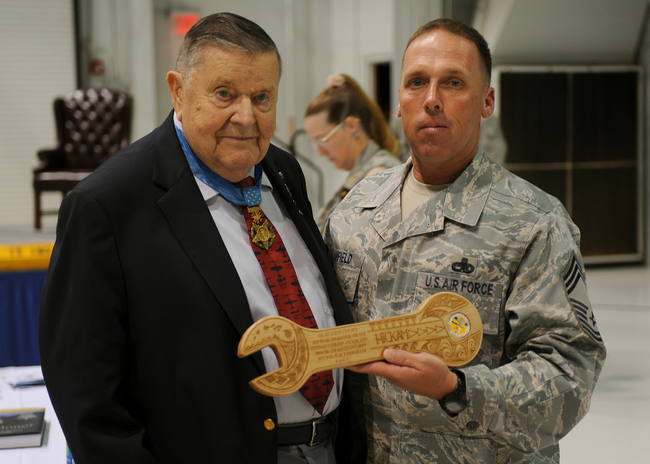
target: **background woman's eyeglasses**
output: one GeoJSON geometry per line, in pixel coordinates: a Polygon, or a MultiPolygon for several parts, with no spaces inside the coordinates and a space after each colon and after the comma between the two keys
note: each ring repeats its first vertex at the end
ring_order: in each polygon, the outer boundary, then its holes
{"type": "Polygon", "coordinates": [[[313,144],[316,147],[324,147],[332,136],[342,127],[343,123],[343,121],[336,126],[325,136],[319,140],[314,141],[313,144]]]}

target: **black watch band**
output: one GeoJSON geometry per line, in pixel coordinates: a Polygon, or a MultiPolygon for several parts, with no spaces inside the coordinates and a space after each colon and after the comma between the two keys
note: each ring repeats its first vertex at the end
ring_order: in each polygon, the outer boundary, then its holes
{"type": "Polygon", "coordinates": [[[455,417],[467,407],[466,386],[465,375],[462,371],[454,369],[450,370],[457,375],[458,381],[456,389],[451,393],[440,400],[439,403],[443,410],[451,417],[455,417]]]}

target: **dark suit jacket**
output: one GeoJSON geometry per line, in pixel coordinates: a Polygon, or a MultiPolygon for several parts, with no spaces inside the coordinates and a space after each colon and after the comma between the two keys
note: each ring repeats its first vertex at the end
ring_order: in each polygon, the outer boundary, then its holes
{"type": "MultiPolygon", "coordinates": [[[[247,383],[265,371],[261,353],[240,360],[236,353],[240,336],[253,323],[243,286],[183,155],[170,115],[162,126],[107,161],[67,196],[60,209],[56,242],[42,298],[39,334],[42,366],[48,390],[77,464],[118,463],[275,463],[277,459],[276,431],[267,431],[263,422],[269,418],[278,423],[273,399],[256,393],[247,383]]],[[[272,146],[263,161],[263,167],[323,274],[338,325],[353,322],[349,308],[329,262],[307,198],[305,180],[296,159],[272,146]]],[[[359,380],[347,371],[336,446],[339,463],[365,462],[365,443],[358,392],[359,380]]]]}

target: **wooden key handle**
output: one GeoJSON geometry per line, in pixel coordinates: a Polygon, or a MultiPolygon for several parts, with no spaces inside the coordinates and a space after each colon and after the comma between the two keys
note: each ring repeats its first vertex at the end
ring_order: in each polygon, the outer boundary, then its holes
{"type": "Polygon", "coordinates": [[[477,354],[481,346],[483,334],[482,322],[477,309],[464,297],[450,292],[441,292],[427,298],[411,314],[352,324],[326,329],[307,329],[283,317],[277,316],[266,317],[251,325],[241,338],[238,348],[238,357],[245,357],[267,346],[272,348],[278,359],[279,368],[252,380],[250,384],[257,392],[270,396],[283,396],[296,392],[313,373],[343,367],[361,364],[382,359],[383,349],[396,348],[412,352],[426,352],[437,356],[452,368],[468,364],[477,354]]]}

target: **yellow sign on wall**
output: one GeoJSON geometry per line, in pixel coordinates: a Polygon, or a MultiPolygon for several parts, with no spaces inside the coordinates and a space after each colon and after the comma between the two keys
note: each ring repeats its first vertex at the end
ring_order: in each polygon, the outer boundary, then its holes
{"type": "Polygon", "coordinates": [[[11,244],[0,245],[0,271],[11,270],[26,270],[47,269],[54,245],[53,241],[48,243],[11,244]]]}

